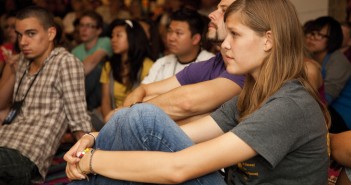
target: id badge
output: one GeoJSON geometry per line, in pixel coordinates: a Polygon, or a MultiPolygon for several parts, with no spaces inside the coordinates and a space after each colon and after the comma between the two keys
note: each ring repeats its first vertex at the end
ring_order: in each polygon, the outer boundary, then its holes
{"type": "Polygon", "coordinates": [[[15,101],[11,107],[11,109],[7,116],[3,122],[2,124],[4,125],[8,124],[7,125],[11,123],[16,117],[21,109],[23,103],[23,99],[22,101],[15,101]]]}

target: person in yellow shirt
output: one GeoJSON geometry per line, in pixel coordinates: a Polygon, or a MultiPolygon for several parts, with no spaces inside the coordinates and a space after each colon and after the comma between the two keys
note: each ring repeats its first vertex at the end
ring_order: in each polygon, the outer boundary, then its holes
{"type": "Polygon", "coordinates": [[[153,61],[150,56],[150,47],[144,43],[148,43],[147,37],[141,26],[137,21],[131,20],[123,20],[117,19],[111,23],[110,27],[111,29],[111,40],[113,52],[113,56],[106,62],[103,68],[100,81],[102,84],[102,105],[101,107],[103,118],[113,109],[122,104],[128,93],[140,84],[140,83],[147,74],[153,63],[153,61]],[[109,80],[113,79],[113,83],[109,80]]]}

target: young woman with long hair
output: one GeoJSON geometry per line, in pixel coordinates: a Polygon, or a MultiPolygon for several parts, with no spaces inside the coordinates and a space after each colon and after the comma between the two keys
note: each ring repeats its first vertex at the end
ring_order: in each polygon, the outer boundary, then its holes
{"type": "Polygon", "coordinates": [[[227,71],[233,74],[246,74],[247,78],[242,93],[223,105],[211,115],[179,127],[161,109],[149,104],[138,104],[117,112],[100,132],[85,136],[64,156],[68,163],[66,170],[68,177],[73,180],[85,178],[86,174],[98,174],[89,176],[90,181],[75,181],[71,184],[122,184],[126,181],[159,184],[206,184],[210,185],[235,184],[307,184],[314,185],[327,184],[327,173],[329,160],[327,142],[327,125],[329,121],[328,112],[308,82],[303,59],[303,34],[294,6],[287,0],[237,0],[226,10],[225,19],[228,34],[221,47],[223,57],[227,65],[227,71]],[[229,177],[227,183],[216,171],[230,166],[229,177]],[[85,155],[79,153],[87,147],[85,155]]]}
{"type": "Polygon", "coordinates": [[[114,108],[120,106],[123,102],[127,94],[134,88],[139,85],[142,80],[147,74],[153,63],[150,56],[150,49],[147,37],[142,27],[137,21],[131,20],[123,20],[117,19],[111,23],[111,40],[113,52],[112,57],[108,60],[103,68],[101,79],[103,85],[102,90],[102,113],[104,117],[114,108]],[[110,80],[113,80],[114,83],[111,84],[110,80]]]}

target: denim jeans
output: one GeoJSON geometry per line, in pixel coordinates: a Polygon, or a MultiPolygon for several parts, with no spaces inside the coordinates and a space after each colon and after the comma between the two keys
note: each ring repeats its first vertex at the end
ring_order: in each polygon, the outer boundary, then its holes
{"type": "Polygon", "coordinates": [[[38,176],[39,174],[36,165],[31,161],[27,158],[22,155],[16,150],[11,149],[2,147],[0,147],[0,185],[27,185],[31,184],[31,180],[34,176],[38,176]]]}
{"type": "MultiPolygon", "coordinates": [[[[178,125],[165,114],[162,110],[155,106],[150,104],[137,104],[131,108],[123,109],[116,113],[101,130],[97,138],[95,147],[102,150],[127,151],[137,150],[150,151],[155,151],[176,152],[193,145],[193,144],[189,137],[180,129],[178,125]]],[[[185,182],[184,185],[225,185],[224,178],[217,172],[216,172],[185,182]]],[[[89,175],[90,180],[73,181],[70,185],[87,184],[112,184],[117,185],[142,184],[144,183],[129,182],[110,179],[99,175],[89,175]]]]}

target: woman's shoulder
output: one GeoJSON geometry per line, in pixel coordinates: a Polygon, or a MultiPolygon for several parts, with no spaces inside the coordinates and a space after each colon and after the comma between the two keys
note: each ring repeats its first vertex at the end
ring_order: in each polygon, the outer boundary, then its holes
{"type": "Polygon", "coordinates": [[[346,57],[341,51],[342,50],[338,50],[334,51],[332,54],[331,52],[330,59],[331,60],[338,61],[342,61],[341,63],[349,64],[350,63],[346,57]]]}
{"type": "Polygon", "coordinates": [[[103,65],[103,66],[102,70],[106,72],[109,72],[111,69],[111,65],[109,61],[106,61],[103,65]]]}

